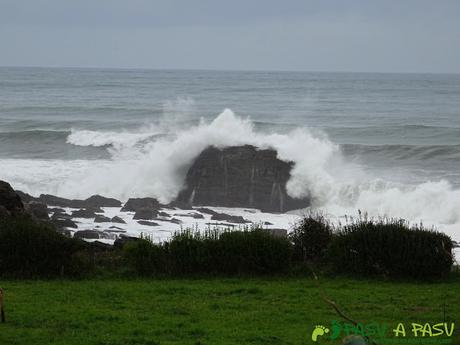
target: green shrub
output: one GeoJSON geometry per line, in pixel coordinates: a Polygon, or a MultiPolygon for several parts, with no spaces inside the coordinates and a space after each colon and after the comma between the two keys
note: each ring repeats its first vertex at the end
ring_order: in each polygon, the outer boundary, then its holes
{"type": "Polygon", "coordinates": [[[168,264],[167,255],[164,245],[159,244],[155,244],[146,239],[139,239],[141,240],[126,243],[123,248],[123,255],[129,267],[136,273],[143,276],[156,275],[167,273],[168,264]]]}
{"type": "Polygon", "coordinates": [[[84,244],[80,241],[68,238],[56,232],[51,226],[38,223],[27,217],[19,217],[9,218],[0,219],[0,276],[7,276],[31,278],[40,277],[50,277],[62,275],[72,275],[80,269],[73,259],[73,255],[84,247],[84,244]]]}
{"type": "Polygon", "coordinates": [[[298,262],[305,262],[312,261],[317,262],[323,260],[327,249],[332,239],[333,227],[329,221],[321,214],[317,214],[311,213],[303,218],[299,223],[297,223],[290,235],[290,238],[294,246],[294,253],[293,259],[298,262]]]}
{"type": "Polygon", "coordinates": [[[211,274],[216,275],[255,274],[259,273],[266,274],[283,272],[290,269],[292,246],[287,239],[277,238],[262,230],[238,231],[227,232],[209,231],[202,233],[195,231],[187,230],[174,235],[171,240],[162,244],[154,244],[147,240],[138,241],[126,244],[123,250],[123,254],[130,267],[136,272],[143,275],[154,275],[165,274],[175,276],[192,275],[196,274],[203,275],[211,274]]]}
{"type": "Polygon", "coordinates": [[[393,277],[409,277],[419,279],[427,279],[443,277],[449,274],[453,263],[453,257],[452,252],[453,244],[449,236],[435,231],[426,229],[422,224],[410,227],[406,221],[395,219],[373,219],[361,218],[345,226],[334,238],[329,249],[329,257],[335,269],[342,272],[369,275],[376,274],[393,277]]]}

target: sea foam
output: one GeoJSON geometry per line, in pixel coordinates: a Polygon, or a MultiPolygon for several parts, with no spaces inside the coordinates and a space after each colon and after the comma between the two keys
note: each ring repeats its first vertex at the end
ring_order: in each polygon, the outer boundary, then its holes
{"type": "Polygon", "coordinates": [[[256,131],[250,119],[237,116],[227,108],[212,121],[203,121],[188,128],[175,128],[172,123],[147,125],[136,132],[131,131],[111,132],[73,130],[67,138],[69,144],[81,146],[106,146],[111,156],[110,160],[85,161],[3,160],[2,165],[5,169],[4,178],[14,184],[16,188],[35,194],[46,192],[65,197],[84,198],[96,193],[124,200],[130,197],[152,196],[165,203],[173,200],[182,187],[187,170],[202,150],[211,145],[222,147],[250,144],[262,148],[274,148],[278,153],[278,159],[295,162],[287,188],[288,193],[294,197],[311,196],[314,207],[338,217],[348,214],[356,214],[357,210],[377,216],[385,215],[405,218],[411,221],[440,225],[460,223],[460,191],[456,189],[446,180],[430,181],[419,184],[407,184],[392,182],[382,176],[370,175],[362,165],[344,160],[340,146],[330,141],[326,135],[302,127],[288,133],[263,132],[256,131]]]}

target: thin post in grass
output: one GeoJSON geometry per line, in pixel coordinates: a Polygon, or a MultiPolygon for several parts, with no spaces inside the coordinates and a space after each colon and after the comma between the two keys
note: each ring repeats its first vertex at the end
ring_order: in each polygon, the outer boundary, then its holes
{"type": "Polygon", "coordinates": [[[3,290],[4,289],[0,288],[0,305],[1,323],[5,323],[6,321],[5,317],[4,304],[4,299],[3,290]]]}

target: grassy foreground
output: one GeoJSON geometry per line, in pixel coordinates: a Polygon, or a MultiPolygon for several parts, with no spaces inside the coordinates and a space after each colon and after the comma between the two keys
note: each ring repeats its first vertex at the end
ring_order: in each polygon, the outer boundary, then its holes
{"type": "MultiPolygon", "coordinates": [[[[340,319],[331,307],[321,300],[318,289],[312,279],[279,278],[275,279],[236,279],[156,280],[15,281],[0,281],[0,286],[5,290],[5,304],[7,323],[0,325],[0,344],[36,345],[47,344],[77,345],[92,344],[102,345],[151,344],[312,344],[311,333],[316,324],[330,325],[331,321],[340,319]]],[[[322,285],[328,296],[335,300],[351,317],[364,322],[388,322],[392,327],[401,322],[460,322],[460,309],[459,305],[460,279],[456,277],[448,282],[431,284],[387,282],[371,280],[354,280],[346,278],[324,279],[322,285]]],[[[456,328],[453,344],[460,343],[460,332],[456,328]]],[[[321,339],[315,344],[337,344],[341,343],[321,339]]]]}

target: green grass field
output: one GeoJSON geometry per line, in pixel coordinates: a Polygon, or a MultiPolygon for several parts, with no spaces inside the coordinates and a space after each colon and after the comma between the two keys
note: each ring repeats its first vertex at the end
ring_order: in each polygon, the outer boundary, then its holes
{"type": "MultiPolygon", "coordinates": [[[[341,320],[332,308],[321,299],[319,291],[313,280],[288,278],[268,279],[234,279],[161,280],[12,281],[0,281],[0,286],[5,290],[5,305],[7,322],[0,325],[0,345],[79,344],[111,345],[142,344],[314,344],[310,335],[316,324],[330,325],[333,320],[341,320]]],[[[359,321],[388,323],[391,328],[400,322],[460,322],[460,280],[458,277],[444,283],[400,283],[371,280],[354,280],[346,278],[324,279],[322,285],[328,296],[335,300],[348,314],[359,321]]],[[[324,336],[315,344],[340,344],[340,340],[328,341],[324,336]]],[[[456,328],[452,344],[460,344],[460,331],[456,328]]]]}

